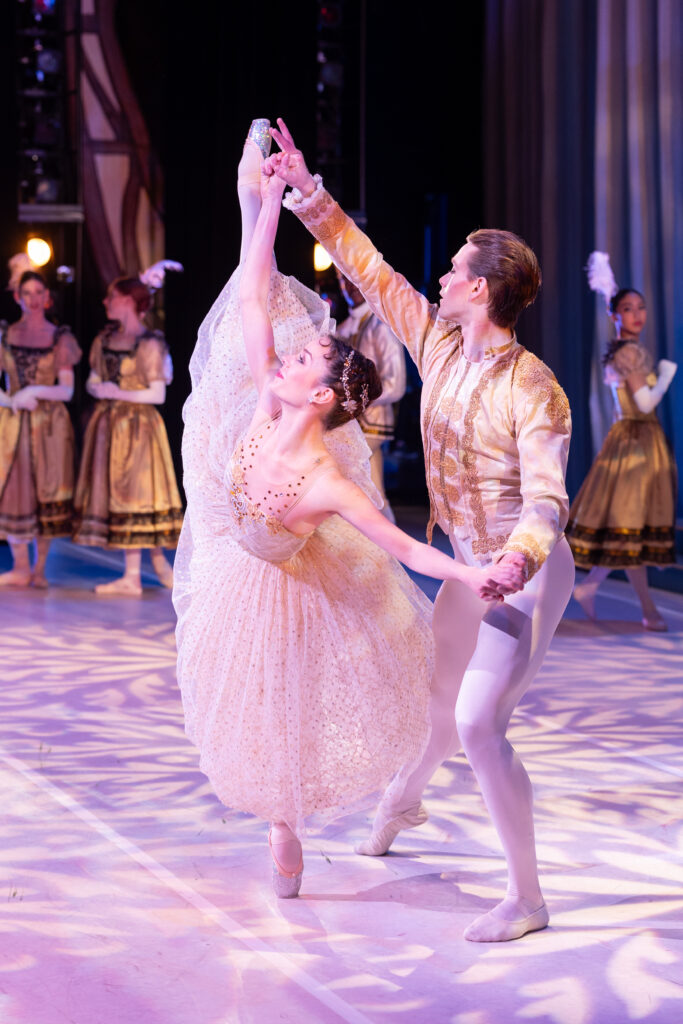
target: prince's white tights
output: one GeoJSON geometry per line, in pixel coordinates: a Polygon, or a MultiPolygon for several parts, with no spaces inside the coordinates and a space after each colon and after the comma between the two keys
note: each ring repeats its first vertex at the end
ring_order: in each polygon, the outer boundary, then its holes
{"type": "MultiPolygon", "coordinates": [[[[384,821],[419,804],[424,789],[442,761],[462,747],[477,778],[486,805],[501,841],[509,870],[507,915],[531,915],[543,902],[538,878],[534,837],[532,788],[524,766],[505,736],[510,716],[537,672],[570,597],[574,580],[574,562],[567,540],[562,538],[540,570],[523,589],[492,609],[458,581],[444,582],[436,599],[434,613],[436,664],[431,703],[431,739],[420,761],[404,768],[390,785],[379,810],[384,821]]],[[[455,560],[475,565],[469,545],[452,538],[455,560]]]]}

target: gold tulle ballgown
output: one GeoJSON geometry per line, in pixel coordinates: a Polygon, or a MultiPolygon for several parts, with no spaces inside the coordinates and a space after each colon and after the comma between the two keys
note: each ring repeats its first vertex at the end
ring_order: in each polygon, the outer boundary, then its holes
{"type": "MultiPolygon", "coordinates": [[[[233,277],[202,325],[191,367],[193,390],[186,406],[183,450],[187,511],[175,564],[174,601],[178,615],[178,678],[184,704],[187,733],[200,750],[200,765],[224,804],[270,821],[284,822],[300,836],[309,820],[323,821],[357,807],[370,805],[401,766],[419,755],[427,736],[427,709],[433,657],[429,602],[392,558],[335,515],[306,537],[296,536],[249,504],[242,488],[238,455],[257,400],[244,356],[238,297],[239,270],[233,277]]],[[[268,305],[279,355],[295,350],[325,329],[325,304],[297,282],[273,271],[268,305]]],[[[355,422],[325,435],[327,447],[342,471],[370,493],[369,451],[355,422]]]]}

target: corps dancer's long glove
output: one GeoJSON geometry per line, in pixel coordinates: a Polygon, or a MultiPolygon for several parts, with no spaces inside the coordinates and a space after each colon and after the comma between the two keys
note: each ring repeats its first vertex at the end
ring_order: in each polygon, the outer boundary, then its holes
{"type": "Polygon", "coordinates": [[[656,384],[652,387],[644,385],[635,392],[633,397],[640,411],[644,413],[649,413],[658,405],[669,387],[677,370],[677,363],[662,358],[658,364],[658,376],[656,384]]]}

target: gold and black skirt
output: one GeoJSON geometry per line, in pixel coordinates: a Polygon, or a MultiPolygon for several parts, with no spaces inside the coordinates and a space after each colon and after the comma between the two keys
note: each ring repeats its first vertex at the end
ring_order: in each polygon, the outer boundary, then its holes
{"type": "Polygon", "coordinates": [[[120,401],[99,401],[86,430],[81,464],[75,495],[75,521],[74,540],[83,545],[117,548],[177,547],[183,515],[166,429],[160,414],[153,405],[120,401]]]}
{"type": "Polygon", "coordinates": [[[40,401],[35,410],[15,412],[8,408],[0,408],[0,537],[28,541],[36,537],[69,536],[72,531],[74,471],[74,434],[68,410],[63,402],[40,401]]]}
{"type": "Polygon", "coordinates": [[[659,423],[653,413],[649,419],[621,419],[612,426],[570,510],[566,534],[578,567],[588,569],[593,567],[630,568],[642,565],[668,565],[675,562],[674,535],[676,488],[676,466],[659,423]]]}

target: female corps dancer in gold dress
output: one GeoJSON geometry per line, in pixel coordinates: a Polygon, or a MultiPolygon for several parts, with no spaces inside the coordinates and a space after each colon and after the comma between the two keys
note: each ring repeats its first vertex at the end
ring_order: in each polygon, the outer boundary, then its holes
{"type": "MultiPolygon", "coordinates": [[[[467,567],[405,535],[382,515],[370,497],[369,451],[355,420],[381,389],[374,363],[329,334],[329,308],[317,295],[273,269],[271,261],[284,184],[259,172],[263,150],[248,140],[239,170],[238,191],[242,213],[244,260],[205,319],[190,366],[194,387],[185,409],[184,476],[188,505],[175,566],[174,602],[178,613],[178,674],[189,736],[200,750],[200,765],[223,803],[269,821],[275,892],[281,897],[297,896],[303,869],[301,838],[310,816],[324,821],[370,801],[405,760],[418,755],[426,739],[432,648],[429,604],[394,558],[427,575],[459,579],[485,600],[498,601],[505,581],[489,582],[489,571],[467,567]]],[[[263,124],[250,132],[263,143],[263,124]]]]}
{"type": "Polygon", "coordinates": [[[152,564],[162,584],[171,588],[174,576],[161,548],[176,548],[182,522],[182,509],[165,426],[156,406],[163,404],[172,375],[170,359],[163,335],[148,329],[143,321],[153,301],[150,289],[138,278],[120,278],[110,285],[103,303],[111,322],[94,340],[90,353],[90,374],[86,386],[97,402],[86,431],[75,499],[76,517],[75,541],[79,544],[124,550],[125,570],[123,577],[95,588],[98,594],[141,595],[141,556],[143,548],[151,549],[152,564]]]}
{"type": "Polygon", "coordinates": [[[655,375],[651,356],[639,339],[648,317],[644,297],[633,288],[622,288],[608,300],[608,311],[618,330],[603,359],[605,381],[614,396],[614,422],[570,510],[566,533],[578,568],[589,569],[587,577],[574,588],[574,595],[588,616],[595,619],[595,599],[599,587],[613,569],[623,568],[640,601],[643,627],[648,630],[665,631],[668,626],[656,608],[648,586],[646,565],[665,565],[675,563],[674,542],[676,467],[654,410],[671,383],[677,367],[670,360],[660,360],[655,375]]]}
{"type": "Polygon", "coordinates": [[[44,278],[33,270],[21,275],[15,297],[22,310],[19,322],[1,328],[0,365],[5,375],[7,391],[0,391],[0,537],[8,538],[14,561],[13,569],[0,576],[0,586],[10,585],[46,587],[45,565],[51,538],[71,535],[73,513],[74,443],[73,429],[65,403],[72,399],[74,386],[74,366],[81,357],[80,348],[67,327],[57,327],[46,319],[46,310],[51,306],[51,296],[44,278]],[[35,538],[37,549],[36,561],[31,569],[29,545],[35,538]]]}

